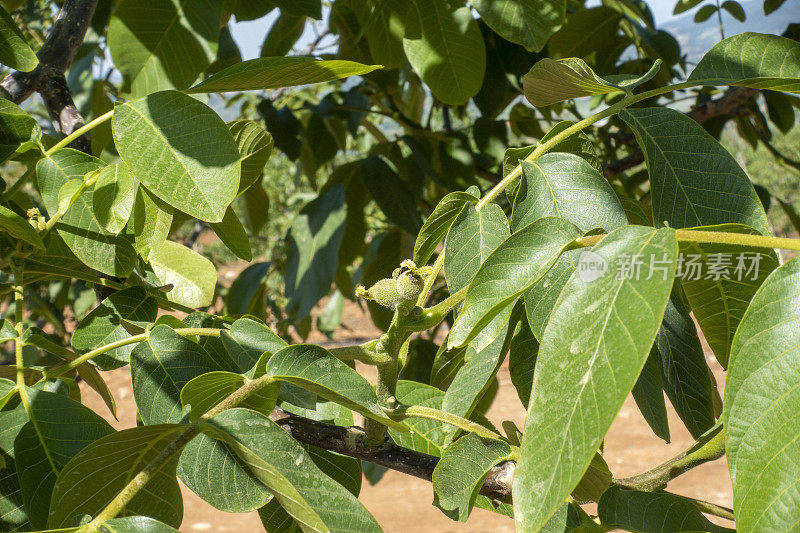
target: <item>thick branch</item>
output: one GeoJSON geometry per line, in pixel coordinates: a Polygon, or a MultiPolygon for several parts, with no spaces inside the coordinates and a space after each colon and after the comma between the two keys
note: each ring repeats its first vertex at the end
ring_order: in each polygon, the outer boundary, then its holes
{"type": "MultiPolygon", "coordinates": [[[[757,94],[758,90],[742,87],[731,87],[720,97],[697,106],[686,114],[691,118],[701,124],[719,116],[742,116],[750,113],[744,105],[748,100],[757,94]]],[[[608,179],[618,175],[628,169],[636,166],[644,161],[642,150],[637,150],[629,155],[619,160],[610,162],[603,166],[604,176],[608,179]]]]}
{"type": "MultiPolygon", "coordinates": [[[[97,0],[66,0],[53,25],[45,42],[37,53],[39,64],[32,72],[15,72],[0,81],[0,96],[19,104],[36,91],[41,93],[54,126],[57,132],[67,135],[84,124],[84,120],[78,112],[64,78],[64,73],[72,62],[75,55],[82,44],[96,7],[97,0]]],[[[88,135],[73,142],[72,146],[88,153],[90,145],[88,135]]]]}
{"type": "MultiPolygon", "coordinates": [[[[435,467],[439,460],[437,457],[398,446],[387,439],[380,447],[369,447],[364,442],[364,430],[357,427],[345,427],[332,425],[308,419],[287,413],[278,408],[269,416],[297,441],[370,462],[397,471],[430,481],[435,467]]],[[[507,461],[493,468],[487,476],[481,489],[480,493],[496,500],[501,500],[510,496],[515,462],[507,461]]]]}

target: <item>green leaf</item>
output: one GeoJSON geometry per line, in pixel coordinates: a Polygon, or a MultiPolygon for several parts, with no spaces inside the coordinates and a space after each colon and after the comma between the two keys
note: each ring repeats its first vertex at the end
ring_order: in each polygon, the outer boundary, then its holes
{"type": "MultiPolygon", "coordinates": [[[[142,287],[131,287],[113,293],[81,320],[71,338],[71,345],[78,353],[85,353],[101,346],[126,339],[143,332],[157,317],[158,305],[155,299],[149,296],[142,287]]],[[[92,359],[103,371],[123,366],[128,363],[135,344],[130,344],[113,349],[92,359]]]]}
{"type": "Polygon", "coordinates": [[[132,174],[124,163],[117,163],[103,168],[100,172],[95,183],[93,201],[93,209],[98,221],[104,229],[111,233],[118,234],[125,226],[133,211],[135,195],[135,181],[132,174]]]}
{"type": "Polygon", "coordinates": [[[13,103],[7,100],[0,98],[0,163],[5,162],[11,155],[15,153],[20,146],[40,134],[40,128],[35,119],[13,103]]]}
{"type": "Polygon", "coordinates": [[[704,0],[678,0],[674,8],[673,13],[675,15],[682,13],[691,9],[695,7],[704,0]]]}
{"type": "Polygon", "coordinates": [[[642,415],[656,436],[668,443],[670,442],[670,433],[667,416],[658,350],[654,347],[651,351],[639,376],[632,390],[632,395],[642,415]]]}
{"type": "Polygon", "coordinates": [[[543,533],[603,533],[607,530],[600,526],[591,518],[586,513],[583,509],[574,503],[569,502],[562,505],[548,522],[544,526],[541,531],[543,533]]]}
{"type": "MultiPolygon", "coordinates": [[[[751,299],[768,274],[780,265],[779,259],[775,250],[711,243],[698,243],[684,242],[680,247],[683,259],[679,278],[688,302],[710,346],[721,365],[726,368],[733,337],[751,299]]],[[[701,230],[748,234],[759,234],[755,229],[737,224],[726,224],[700,228],[701,230]]]]}
{"type": "Polygon", "coordinates": [[[543,276],[573,240],[581,235],[577,228],[565,219],[546,217],[535,221],[513,234],[496,248],[482,263],[470,285],[461,311],[452,327],[448,340],[448,348],[465,345],[482,332],[490,338],[495,338],[505,323],[494,321],[494,317],[510,315],[510,304],[543,276]]]}
{"type": "MultiPolygon", "coordinates": [[[[246,377],[236,373],[221,371],[213,371],[198,376],[192,379],[181,389],[180,398],[183,407],[191,406],[190,421],[196,420],[249,381],[246,377]]],[[[263,389],[252,394],[246,398],[240,406],[268,415],[274,407],[277,400],[277,388],[273,387],[271,393],[263,389]]]]}
{"type": "Polygon", "coordinates": [[[764,0],[763,5],[763,10],[765,15],[768,15],[780,8],[786,0],[764,0]]]}
{"type": "Polygon", "coordinates": [[[182,337],[167,326],[159,325],[152,330],[148,340],[139,344],[131,355],[131,376],[134,396],[140,417],[146,425],[179,422],[183,419],[180,395],[182,389],[191,379],[208,372],[222,370],[219,366],[202,347],[192,340],[182,337]]]}
{"type": "Polygon", "coordinates": [[[741,5],[737,2],[733,0],[727,0],[722,3],[720,7],[725,10],[734,18],[740,22],[744,22],[746,19],[746,15],[741,5]]]}
{"type": "Polygon", "coordinates": [[[532,332],[536,339],[541,341],[546,327],[549,321],[552,311],[561,291],[575,270],[581,253],[579,250],[563,253],[547,273],[525,293],[525,303],[527,319],[532,332]]]}
{"type": "Polygon", "coordinates": [[[36,55],[27,43],[24,36],[14,21],[6,10],[0,5],[0,63],[14,70],[25,72],[33,70],[40,63],[36,55]]]}
{"type": "Polygon", "coordinates": [[[122,92],[130,98],[138,98],[157,91],[174,88],[183,89],[191,85],[216,57],[221,14],[221,3],[210,0],[156,0],[143,5],[136,0],[122,0],[116,7],[108,29],[108,45],[114,65],[123,75],[122,92]]]}
{"type": "Polygon", "coordinates": [[[717,5],[707,4],[701,7],[695,14],[693,19],[695,23],[701,23],[706,21],[712,16],[717,13],[718,9],[717,5]]]}
{"type": "Polygon", "coordinates": [[[186,445],[178,461],[177,474],[181,481],[201,498],[217,509],[232,513],[250,512],[263,506],[269,501],[271,496],[267,490],[228,444],[201,433],[186,445]]]}
{"type": "MultiPolygon", "coordinates": [[[[66,244],[79,260],[91,268],[113,276],[127,277],[134,268],[136,260],[136,253],[128,237],[124,235],[117,236],[107,231],[96,217],[93,207],[93,190],[86,190],[76,198],[73,204],[60,219],[55,227],[66,244]]],[[[59,191],[68,181],[77,179],[82,182],[87,173],[101,169],[105,164],[100,160],[70,148],[65,148],[41,159],[36,166],[37,184],[47,211],[52,215],[59,211],[59,191]]]]}
{"type": "Polygon", "coordinates": [[[559,60],[545,58],[536,63],[523,78],[523,85],[525,97],[536,107],[546,106],[566,100],[587,96],[621,92],[629,93],[636,87],[653,78],[660,68],[661,61],[657,60],[649,71],[642,76],[611,80],[599,77],[592,70],[581,58],[570,58],[559,60]]]}
{"type": "Polygon", "coordinates": [[[363,183],[373,198],[390,222],[412,235],[417,235],[421,226],[420,216],[416,207],[417,199],[408,184],[400,179],[398,175],[382,158],[375,156],[370,156],[361,161],[363,172],[363,183]]]}
{"type": "Polygon", "coordinates": [[[41,250],[45,250],[45,246],[38,233],[28,221],[10,209],[0,206],[0,231],[4,231],[10,234],[14,238],[22,240],[31,245],[41,250]]]}
{"type": "Polygon", "coordinates": [[[751,182],[731,154],[698,124],[684,114],[672,109],[662,108],[624,109],[619,115],[632,128],[643,151],[650,175],[654,222],[658,225],[668,223],[670,227],[677,228],[727,223],[741,223],[752,227],[766,234],[768,230],[766,215],[751,182]],[[687,155],[691,155],[691,164],[687,164],[687,155]]]}
{"type": "Polygon", "coordinates": [[[730,532],[735,531],[717,525],[711,522],[703,515],[698,507],[688,499],[677,495],[665,492],[642,492],[615,486],[607,490],[602,496],[598,505],[598,513],[602,524],[633,531],[644,531],[656,533],[668,533],[686,531],[703,531],[715,533],[730,532]]]}
{"type": "Polygon", "coordinates": [[[304,30],[307,21],[306,17],[291,15],[282,11],[270,28],[261,47],[260,57],[284,56],[291,51],[295,44],[301,36],[304,30]]]}
{"type": "Polygon", "coordinates": [[[261,376],[265,368],[256,363],[261,363],[265,364],[269,357],[265,358],[266,353],[274,353],[287,346],[286,342],[265,325],[250,318],[245,317],[235,321],[231,326],[229,335],[223,333],[223,343],[231,356],[235,360],[242,373],[254,368],[261,376]],[[232,343],[236,343],[239,348],[240,352],[234,352],[232,343]]]}
{"type": "Polygon", "coordinates": [[[156,196],[143,186],[139,186],[131,215],[131,224],[127,227],[132,230],[134,239],[134,246],[141,257],[147,262],[163,247],[167,239],[173,220],[173,210],[171,206],[156,196]]]}
{"type": "Polygon", "coordinates": [[[340,183],[322,194],[303,208],[293,222],[289,232],[286,274],[285,278],[286,294],[289,299],[285,311],[298,319],[304,318],[318,301],[328,293],[335,277],[337,266],[336,260],[344,231],[344,225],[346,217],[346,205],[344,199],[344,188],[340,183]]]}
{"type": "MultiPolygon", "coordinates": [[[[170,424],[133,428],[113,433],[91,443],[68,462],[59,475],[54,488],[48,526],[52,528],[71,526],[84,515],[96,515],[142,470],[186,428],[170,424]]],[[[150,479],[125,506],[125,514],[145,515],[175,527],[180,525],[183,513],[182,499],[175,472],[177,457],[173,457],[152,474],[150,479]]]]}
{"type": "Polygon", "coordinates": [[[462,105],[479,92],[484,77],[486,54],[482,36],[469,8],[453,0],[431,0],[416,3],[408,8],[403,45],[407,58],[414,70],[427,85],[438,100],[449,105],[462,105]]]}
{"type": "Polygon", "coordinates": [[[742,319],[733,342],[722,417],[726,433],[726,449],[733,486],[736,524],[741,531],[788,530],[796,526],[797,510],[800,506],[800,474],[796,467],[800,459],[800,449],[795,445],[800,429],[797,418],[793,415],[800,404],[800,341],[799,314],[800,261],[796,257],[771,273],[756,294],[742,319]]]}
{"type": "Polygon", "coordinates": [[[178,304],[194,308],[205,307],[211,304],[213,299],[217,276],[213,263],[203,256],[189,248],[172,241],[166,241],[162,247],[150,258],[150,264],[154,272],[163,285],[171,285],[172,289],[166,293],[167,299],[178,304]]]}
{"type": "Polygon", "coordinates": [[[220,117],[207,106],[193,98],[175,91],[164,91],[115,107],[112,127],[116,146],[122,160],[135,176],[148,190],[173,207],[199,219],[211,222],[221,221],[227,208],[239,190],[240,168],[240,153],[231,133],[220,117]]]}
{"type": "Polygon", "coordinates": [[[26,388],[26,395],[29,399],[31,419],[20,431],[15,440],[14,446],[15,452],[14,457],[22,491],[22,498],[32,526],[38,529],[46,528],[51,502],[51,497],[57,476],[71,458],[92,442],[115,431],[108,423],[90,409],[59,394],[26,388]]]}
{"type": "Polygon", "coordinates": [[[445,251],[444,272],[450,293],[454,294],[463,288],[469,285],[478,269],[483,262],[510,234],[508,223],[502,208],[495,204],[488,204],[479,211],[470,203],[467,203],[452,225],[445,239],[445,251]]]}
{"type": "Polygon", "coordinates": [[[509,371],[511,380],[523,405],[527,409],[530,397],[536,360],[539,348],[539,342],[531,331],[527,320],[521,320],[517,330],[511,340],[509,348],[509,371]]]}
{"type": "Polygon", "coordinates": [[[187,93],[205,93],[276,89],[278,88],[321,83],[368,73],[382,67],[378,65],[365,65],[351,61],[337,60],[320,60],[304,57],[262,57],[233,65],[217,73],[208,79],[188,89],[187,93]]]}
{"type": "Polygon", "coordinates": [[[512,231],[516,231],[542,217],[560,217],[572,223],[584,233],[596,228],[601,228],[607,232],[627,224],[625,213],[614,191],[602,175],[583,159],[576,155],[564,153],[547,153],[532,163],[522,161],[523,177],[515,196],[511,220],[512,231]]]}
{"type": "Polygon", "coordinates": [[[403,66],[407,61],[403,47],[403,38],[405,31],[405,21],[410,4],[404,0],[357,0],[350,3],[361,25],[369,47],[370,54],[375,61],[390,68],[398,68],[403,66]]]}
{"type": "Polygon", "coordinates": [[[436,248],[449,231],[454,221],[466,203],[476,204],[478,199],[466,192],[457,191],[448,194],[442,198],[433,211],[426,219],[418,234],[415,244],[413,257],[416,265],[425,265],[434,253],[436,248]]]}
{"type": "Polygon", "coordinates": [[[459,439],[445,449],[444,453],[433,471],[432,480],[436,500],[435,504],[447,514],[463,522],[469,517],[476,498],[486,476],[494,465],[511,458],[511,448],[507,443],[499,440],[483,438],[471,433],[459,439]]]}
{"type": "Polygon", "coordinates": [[[281,505],[302,527],[304,531],[381,531],[376,521],[354,496],[343,487],[325,475],[314,463],[303,448],[283,430],[265,416],[245,409],[235,408],[214,417],[202,428],[213,436],[224,440],[248,466],[256,477],[272,492],[281,505]]]}
{"type": "Polygon", "coordinates": [[[698,438],[715,424],[713,392],[714,386],[713,378],[706,362],[702,347],[693,321],[678,297],[673,295],[665,310],[664,319],[658,333],[654,347],[658,352],[659,363],[663,388],[676,411],[693,437],[698,438]]]}
{"type": "Polygon", "coordinates": [[[690,75],[687,81],[700,85],[731,85],[800,93],[800,43],[781,36],[747,32],[726,39],[716,44],[700,61],[690,75]]]}
{"type": "Polygon", "coordinates": [[[548,54],[553,58],[581,57],[586,58],[590,56],[597,50],[607,50],[616,45],[622,14],[616,9],[606,6],[599,6],[591,8],[578,10],[570,14],[565,23],[552,37],[548,44],[548,54]]]}
{"type": "Polygon", "coordinates": [[[260,262],[252,264],[242,271],[229,287],[225,301],[228,314],[240,315],[247,314],[250,310],[251,305],[258,293],[264,279],[267,275],[272,266],[272,262],[260,262]]]}
{"type": "Polygon", "coordinates": [[[294,384],[362,414],[367,417],[402,431],[406,430],[405,426],[392,420],[386,416],[378,403],[377,397],[372,387],[361,375],[321,347],[308,344],[299,344],[285,347],[271,356],[266,367],[266,372],[276,379],[294,384]]]}
{"type": "Polygon", "coordinates": [[[114,518],[103,523],[100,530],[103,533],[177,533],[179,531],[161,522],[145,516],[131,516],[123,518],[114,518]]]}
{"type": "Polygon", "coordinates": [[[241,175],[238,192],[240,193],[257,183],[272,152],[274,143],[273,137],[264,128],[254,121],[242,119],[226,123],[239,150],[241,161],[241,175]]]}
{"type": "Polygon", "coordinates": [[[609,233],[590,251],[599,263],[602,258],[607,267],[599,278],[573,276],[563,290],[554,309],[539,350],[527,420],[513,486],[516,526],[522,530],[537,530],[547,522],[573,490],[593,458],[612,422],[634,385],[645,362],[661,322],[673,280],[677,248],[674,230],[667,228],[656,230],[639,226],[626,226],[609,233]],[[649,262],[629,278],[623,269],[635,254],[664,261],[664,266],[651,269],[649,262]]]}
{"type": "Polygon", "coordinates": [[[232,207],[229,206],[222,221],[217,223],[210,223],[211,227],[223,243],[238,257],[248,262],[252,260],[252,252],[248,235],[244,227],[232,207]]]}
{"type": "Polygon", "coordinates": [[[519,44],[532,51],[538,51],[542,50],[550,37],[563,23],[565,16],[566,0],[478,0],[473,3],[481,18],[489,27],[506,40],[519,44]]]}

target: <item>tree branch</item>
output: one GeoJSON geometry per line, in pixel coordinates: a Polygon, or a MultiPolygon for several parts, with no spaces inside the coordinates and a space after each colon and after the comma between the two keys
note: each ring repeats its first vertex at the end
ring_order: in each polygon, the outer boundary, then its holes
{"type": "MultiPolygon", "coordinates": [[[[369,447],[364,442],[365,432],[362,428],[336,426],[290,414],[277,407],[269,417],[297,441],[360,459],[425,480],[431,481],[433,471],[439,461],[437,457],[398,446],[387,439],[380,447],[369,447]]],[[[507,461],[491,469],[482,486],[480,493],[494,500],[504,500],[510,495],[515,463],[511,461],[507,461]]]]}
{"type": "MultiPolygon", "coordinates": [[[[63,75],[72,62],[75,55],[82,44],[96,7],[97,0],[66,0],[53,25],[45,42],[37,53],[39,64],[32,72],[13,72],[0,82],[0,96],[19,104],[37,91],[42,95],[49,115],[56,131],[67,136],[85,123],[76,107],[63,75]]],[[[72,146],[89,154],[90,143],[88,134],[74,141],[72,146]]]]}

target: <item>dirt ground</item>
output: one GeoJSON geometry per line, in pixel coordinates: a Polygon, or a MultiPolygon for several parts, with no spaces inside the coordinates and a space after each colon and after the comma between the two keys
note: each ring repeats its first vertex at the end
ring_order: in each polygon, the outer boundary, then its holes
{"type": "MultiPolygon", "coordinates": [[[[360,499],[387,532],[486,532],[501,533],[514,531],[513,520],[481,509],[475,509],[466,523],[453,522],[432,505],[433,497],[431,483],[390,470],[377,485],[371,487],[365,479],[360,499]]],[[[694,441],[667,401],[672,440],[668,445],[654,435],[629,396],[606,438],[604,455],[615,477],[626,477],[645,471],[675,455],[694,441]]],[[[184,498],[184,519],[180,530],[184,532],[215,531],[263,531],[257,513],[231,514],[217,510],[199,498],[186,487],[182,486],[184,498]]],[[[701,466],[673,480],[667,489],[679,494],[709,501],[728,507],[732,506],[732,488],[726,462],[722,459],[701,466]]],[[[95,411],[103,415],[118,429],[135,427],[135,408],[128,367],[103,374],[116,398],[119,421],[114,419],[95,392],[81,383],[84,402],[95,411]]],[[[500,390],[487,416],[498,428],[503,420],[511,420],[520,428],[524,427],[525,411],[512,384],[506,362],[499,372],[500,390]]],[[[356,305],[347,304],[341,333],[332,344],[320,335],[310,337],[309,342],[332,345],[349,344],[378,336],[380,332],[374,328],[369,318],[356,305]]],[[[724,373],[704,342],[706,357],[720,387],[724,387],[724,373]]],[[[372,381],[369,368],[362,368],[364,375],[372,381]]],[[[730,526],[726,521],[711,517],[717,523],[730,526]]],[[[587,505],[586,510],[591,513],[594,509],[587,505]]]]}

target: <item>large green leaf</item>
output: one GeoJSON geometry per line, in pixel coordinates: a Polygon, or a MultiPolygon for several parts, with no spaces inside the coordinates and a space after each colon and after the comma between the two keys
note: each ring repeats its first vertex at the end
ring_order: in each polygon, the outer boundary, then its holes
{"type": "Polygon", "coordinates": [[[657,349],[663,389],[678,414],[693,437],[698,438],[715,424],[713,392],[714,387],[713,378],[707,364],[695,325],[679,298],[673,295],[666,308],[663,321],[656,338],[655,348],[657,349]]]}
{"type": "Polygon", "coordinates": [[[114,65],[123,75],[122,91],[130,98],[137,98],[157,91],[174,88],[184,89],[194,82],[216,56],[221,14],[221,4],[212,0],[153,0],[144,5],[136,0],[122,0],[116,7],[109,24],[108,44],[114,65]]]}
{"type": "Polygon", "coordinates": [[[539,343],[530,328],[527,320],[521,320],[509,346],[509,371],[511,380],[523,405],[527,409],[529,403],[536,360],[539,348],[539,343]]]}
{"type": "Polygon", "coordinates": [[[31,419],[20,431],[15,440],[14,447],[15,451],[14,458],[20,482],[24,504],[32,525],[36,528],[45,528],[51,504],[51,497],[57,476],[70,459],[92,442],[114,431],[108,423],[88,408],[59,394],[26,388],[26,395],[29,399],[31,419]]]}
{"type": "Polygon", "coordinates": [[[253,369],[256,373],[263,374],[264,369],[256,363],[264,363],[268,360],[267,353],[274,353],[287,346],[287,343],[267,326],[247,316],[237,320],[231,325],[230,334],[222,333],[223,344],[231,357],[235,362],[241,372],[247,372],[253,369]]]}
{"type": "Polygon", "coordinates": [[[548,54],[554,58],[581,57],[586,58],[594,54],[598,50],[607,51],[617,43],[622,15],[618,10],[608,6],[602,5],[595,7],[574,11],[567,19],[565,23],[552,37],[548,45],[548,54]]]}
{"type": "Polygon", "coordinates": [[[639,376],[632,390],[632,395],[642,415],[655,434],[666,442],[670,442],[670,433],[667,416],[658,350],[654,347],[651,351],[639,376]]]}
{"type": "Polygon", "coordinates": [[[13,103],[7,100],[0,98],[0,163],[4,162],[24,143],[28,142],[36,135],[40,134],[40,127],[35,119],[13,103]]]}
{"type": "Polygon", "coordinates": [[[403,66],[407,61],[403,47],[403,40],[407,10],[412,5],[404,0],[354,0],[351,4],[360,23],[369,46],[370,54],[375,61],[387,67],[399,68],[403,66]]]}
{"type": "Polygon", "coordinates": [[[565,219],[579,228],[584,233],[596,228],[601,228],[607,232],[627,224],[625,213],[614,191],[602,175],[585,160],[577,155],[565,153],[547,153],[532,163],[522,162],[523,176],[515,196],[511,220],[512,231],[516,231],[542,217],[559,217],[565,219]]]}
{"type": "Polygon", "coordinates": [[[117,234],[124,228],[133,211],[135,196],[135,181],[132,174],[124,163],[119,163],[107,166],[100,171],[95,184],[93,199],[93,207],[95,215],[100,223],[107,231],[117,234]]]}
{"type": "Polygon", "coordinates": [[[488,204],[479,211],[470,203],[467,203],[452,225],[445,240],[445,250],[444,273],[451,295],[470,284],[476,272],[485,259],[510,235],[508,221],[501,207],[495,204],[488,204]]]}
{"type": "Polygon", "coordinates": [[[239,193],[247,189],[258,181],[272,152],[274,141],[272,135],[256,122],[242,119],[226,123],[237,145],[241,158],[241,176],[239,186],[239,193]]]}
{"type": "Polygon", "coordinates": [[[733,530],[719,526],[709,521],[695,504],[687,498],[665,492],[642,492],[615,486],[607,490],[600,499],[598,506],[598,514],[602,524],[626,530],[656,533],[675,533],[687,531],[702,531],[715,533],[732,532],[733,530]]]}
{"type": "MultiPolygon", "coordinates": [[[[779,266],[779,259],[775,250],[710,243],[695,243],[687,242],[680,245],[682,259],[679,277],[688,302],[710,346],[721,365],[726,368],[733,337],[752,297],[769,273],[779,266]]],[[[736,223],[700,228],[700,230],[751,234],[758,234],[756,230],[736,223]]]]}
{"type": "Polygon", "coordinates": [[[411,188],[382,158],[375,156],[370,156],[361,161],[363,172],[363,184],[391,223],[396,225],[411,235],[416,235],[420,231],[421,223],[420,216],[416,206],[417,199],[411,188]]]}
{"type": "Polygon", "coordinates": [[[27,43],[24,36],[14,21],[6,10],[0,5],[0,63],[13,69],[25,72],[33,70],[38,65],[39,61],[36,55],[27,43]]]}
{"type": "Polygon", "coordinates": [[[742,319],[733,341],[723,411],[728,462],[733,484],[736,525],[742,531],[788,531],[797,526],[797,510],[800,506],[800,472],[796,467],[800,459],[800,447],[796,446],[800,430],[800,422],[795,414],[800,403],[800,307],[800,260],[795,258],[771,273],[756,294],[742,319]]]}
{"type": "Polygon", "coordinates": [[[447,343],[450,348],[467,344],[487,327],[494,329],[485,334],[489,338],[495,338],[505,324],[493,321],[496,316],[509,316],[511,309],[510,304],[543,276],[550,268],[569,244],[582,234],[573,224],[561,218],[545,217],[535,221],[513,234],[496,248],[482,263],[470,285],[462,308],[450,332],[447,343]]]}
{"type": "Polygon", "coordinates": [[[420,266],[426,264],[433,254],[436,248],[449,231],[454,221],[466,203],[476,204],[478,199],[470,194],[462,191],[457,191],[448,194],[442,198],[433,211],[426,219],[418,234],[415,244],[413,257],[416,264],[420,266]]]}
{"type": "Polygon", "coordinates": [[[540,51],[545,45],[552,34],[556,32],[564,21],[566,6],[566,0],[478,0],[472,3],[484,22],[503,38],[509,41],[522,45],[529,50],[540,51]]]}
{"type": "MultiPolygon", "coordinates": [[[[194,421],[248,382],[248,378],[239,374],[225,371],[213,371],[198,376],[192,379],[181,389],[180,397],[183,408],[191,405],[190,420],[194,421]]],[[[266,387],[248,396],[239,406],[248,408],[267,415],[271,412],[275,405],[279,388],[273,387],[266,387]]]]}
{"type": "Polygon", "coordinates": [[[222,221],[210,224],[215,233],[231,252],[241,259],[248,262],[253,259],[249,237],[245,229],[233,208],[229,206],[222,221]]]}
{"type": "Polygon", "coordinates": [[[346,209],[343,185],[338,184],[322,194],[303,208],[292,223],[287,244],[288,252],[286,271],[286,294],[289,299],[285,310],[299,319],[304,318],[322,297],[328,293],[336,274],[338,253],[345,227],[346,209]]]}
{"type": "Polygon", "coordinates": [[[13,237],[21,240],[41,250],[45,250],[45,246],[41,238],[38,233],[28,221],[10,209],[0,205],[0,231],[4,231],[8,233],[13,237]]]}
{"type": "Polygon", "coordinates": [[[138,187],[128,229],[132,231],[134,239],[134,246],[141,257],[147,262],[159,251],[166,241],[173,221],[173,210],[171,206],[156,196],[144,187],[138,187]]]}
{"type": "Polygon", "coordinates": [[[731,85],[800,93],[800,43],[782,36],[746,32],[726,39],[718,43],[706,53],[689,76],[687,81],[702,85],[731,85]]]}
{"type": "Polygon", "coordinates": [[[236,91],[263,90],[327,82],[352,76],[366,74],[380,68],[380,65],[365,65],[351,61],[337,60],[320,60],[304,57],[264,57],[235,64],[217,73],[210,78],[188,89],[186,93],[202,93],[236,91]]]}
{"type": "MultiPolygon", "coordinates": [[[[79,323],[71,338],[71,345],[78,353],[84,353],[101,346],[125,339],[142,332],[157,318],[158,306],[156,300],[148,295],[142,287],[131,287],[114,293],[104,300],[79,323]]],[[[113,349],[95,357],[93,361],[103,370],[109,370],[127,364],[135,345],[131,344],[113,349]]]]}
{"type": "Polygon", "coordinates": [[[192,216],[210,222],[222,221],[226,209],[238,193],[240,176],[240,154],[236,142],[222,119],[206,105],[193,98],[176,91],[162,91],[137,100],[120,105],[115,108],[112,126],[116,146],[122,160],[140,182],[163,201],[192,216]]]}
{"type": "Polygon", "coordinates": [[[101,527],[109,533],[177,533],[177,530],[172,527],[145,516],[131,516],[129,517],[112,519],[103,523],[101,527]]]}
{"type": "Polygon", "coordinates": [[[157,252],[150,257],[150,264],[154,272],[163,285],[169,285],[173,287],[165,294],[170,301],[193,308],[205,307],[211,304],[213,299],[217,276],[216,269],[211,261],[193,250],[175,242],[167,240],[157,252]]]}
{"type": "Polygon", "coordinates": [[[486,53],[482,36],[469,8],[454,0],[432,0],[416,3],[408,8],[403,45],[408,60],[415,71],[428,86],[436,98],[448,105],[462,105],[478,92],[482,84],[485,70],[486,53]]]}
{"type": "Polygon", "coordinates": [[[327,476],[315,465],[303,447],[278,426],[265,416],[246,409],[235,408],[215,416],[203,428],[216,438],[220,438],[233,448],[254,474],[274,495],[281,505],[301,526],[304,531],[382,531],[374,518],[350,492],[327,476]]]}
{"type": "Polygon", "coordinates": [[[299,344],[286,347],[273,354],[266,365],[266,372],[276,379],[297,385],[362,414],[367,417],[404,431],[406,426],[393,421],[385,415],[378,402],[375,392],[370,384],[361,375],[321,347],[308,344],[299,344]]]}
{"type": "Polygon", "coordinates": [[[606,94],[616,92],[630,92],[639,85],[649,80],[655,76],[660,66],[659,59],[647,73],[639,77],[633,76],[615,77],[614,81],[600,77],[580,58],[570,58],[558,60],[546,58],[536,63],[523,78],[523,85],[525,97],[536,107],[546,106],[566,100],[586,96],[606,94]]]}
{"type": "Polygon", "coordinates": [[[525,293],[524,298],[528,322],[532,332],[537,340],[541,340],[555,304],[561,291],[575,270],[581,251],[576,250],[563,253],[547,273],[525,293]]]}
{"type": "MultiPolygon", "coordinates": [[[[96,217],[93,207],[93,190],[87,190],[75,199],[73,203],[54,227],[75,256],[88,266],[109,275],[124,277],[130,274],[136,263],[136,254],[129,238],[123,235],[117,236],[107,231],[96,217]]],[[[52,216],[59,211],[59,192],[64,185],[71,180],[83,181],[85,174],[102,168],[105,164],[100,160],[70,148],[65,148],[41,159],[36,165],[37,183],[47,212],[52,216]]]]}
{"type": "Polygon", "coordinates": [[[674,276],[677,246],[674,230],[667,228],[658,230],[637,226],[625,226],[610,233],[592,249],[590,258],[607,266],[601,277],[573,275],[559,297],[542,340],[537,360],[527,420],[513,486],[516,526],[523,531],[537,530],[545,524],[574,489],[599,447],[614,418],[633,387],[646,360],[662,319],[674,276]],[[646,263],[629,277],[625,267],[636,254],[666,262],[661,266],[646,263]]]}
{"type": "Polygon", "coordinates": [[[499,440],[483,438],[471,433],[459,439],[446,448],[432,475],[433,488],[436,498],[435,504],[448,514],[464,523],[470,515],[476,498],[486,476],[491,468],[503,461],[510,459],[511,449],[507,443],[499,440]]]}
{"type": "Polygon", "coordinates": [[[726,223],[741,223],[766,233],[768,224],[762,205],[749,179],[731,154],[696,122],[682,113],[668,108],[624,109],[619,116],[630,125],[644,154],[649,171],[654,223],[658,226],[667,223],[674,228],[681,228],[726,223]]]}
{"type": "Polygon", "coordinates": [[[131,355],[131,374],[133,390],[139,415],[145,424],[177,423],[183,419],[180,394],[183,387],[192,379],[202,374],[221,369],[217,362],[197,343],[176,333],[169,326],[159,325],[152,330],[148,340],[138,345],[131,355]]]}
{"type": "MultiPolygon", "coordinates": [[[[59,475],[53,490],[52,506],[48,520],[49,527],[54,528],[71,526],[84,515],[96,515],[143,469],[184,430],[185,426],[169,424],[134,428],[113,433],[91,443],[68,462],[59,475]]],[[[180,525],[183,513],[182,497],[175,474],[176,456],[151,474],[150,479],[133,497],[126,505],[122,514],[133,515],[145,515],[175,527],[180,525]]]]}

